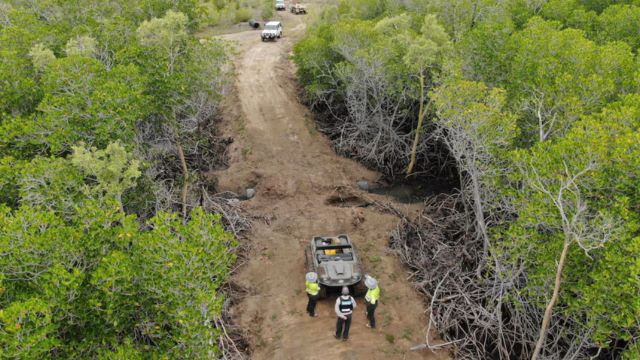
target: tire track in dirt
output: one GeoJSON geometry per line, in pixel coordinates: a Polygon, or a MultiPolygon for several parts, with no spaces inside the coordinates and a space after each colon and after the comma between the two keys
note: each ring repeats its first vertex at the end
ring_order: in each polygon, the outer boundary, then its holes
{"type": "MultiPolygon", "coordinates": [[[[342,186],[353,188],[356,181],[361,179],[376,180],[379,175],[350,160],[337,156],[332,150],[329,141],[316,131],[308,111],[297,99],[293,66],[288,58],[294,41],[304,33],[304,18],[288,14],[279,15],[284,19],[284,37],[276,42],[260,42],[258,30],[223,36],[237,44],[235,91],[226,98],[223,110],[226,132],[234,137],[229,168],[216,174],[219,189],[240,192],[249,184],[257,189],[256,197],[242,204],[252,214],[269,218],[270,222],[256,222],[249,236],[251,247],[249,260],[234,277],[237,282],[250,289],[249,294],[231,310],[234,318],[249,333],[254,359],[448,359],[447,353],[409,352],[409,347],[424,342],[427,322],[422,301],[407,280],[408,272],[393,255],[387,253],[386,247],[389,235],[398,222],[397,217],[377,211],[372,207],[360,208],[332,205],[326,201],[342,186]],[[337,342],[332,335],[335,324],[334,297],[318,302],[318,318],[309,318],[305,312],[307,298],[304,292],[304,249],[313,234],[349,233],[365,261],[365,269],[379,279],[383,293],[377,312],[379,328],[375,330],[366,328],[363,299],[358,299],[349,342],[337,342]]],[[[417,210],[407,206],[406,212],[417,210]]]]}

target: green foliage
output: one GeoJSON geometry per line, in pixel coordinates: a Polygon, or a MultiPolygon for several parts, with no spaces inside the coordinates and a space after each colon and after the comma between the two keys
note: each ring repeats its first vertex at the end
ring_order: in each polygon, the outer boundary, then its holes
{"type": "Polygon", "coordinates": [[[228,31],[229,27],[235,24],[248,21],[250,19],[260,19],[266,22],[274,19],[275,0],[200,0],[202,12],[198,19],[201,26],[215,27],[211,29],[213,33],[228,31]]]}
{"type": "Polygon", "coordinates": [[[593,34],[596,20],[598,15],[595,11],[588,10],[580,4],[578,0],[550,0],[542,9],[541,13],[545,18],[561,22],[570,27],[583,30],[588,34],[593,34]]]}
{"type": "Polygon", "coordinates": [[[487,153],[496,155],[500,152],[510,148],[518,131],[514,115],[504,112],[506,101],[506,95],[504,90],[496,88],[488,89],[485,84],[461,80],[441,85],[431,96],[435,104],[437,116],[436,122],[449,129],[459,129],[463,134],[475,138],[477,143],[482,146],[487,153]]]}
{"type": "Polygon", "coordinates": [[[163,18],[155,18],[148,21],[144,21],[137,29],[137,34],[140,44],[144,47],[153,48],[160,52],[166,53],[168,58],[176,57],[180,48],[187,38],[186,28],[188,19],[184,14],[169,10],[163,18]]]}
{"type": "Polygon", "coordinates": [[[66,216],[74,212],[84,197],[82,193],[82,174],[65,159],[59,158],[52,158],[36,157],[29,162],[24,164],[22,169],[14,178],[15,183],[19,188],[19,203],[41,209],[45,209],[66,216]]]}
{"type": "Polygon", "coordinates": [[[520,151],[514,155],[514,160],[523,170],[518,179],[525,184],[518,198],[520,209],[518,219],[511,224],[505,245],[514,247],[508,250],[516,260],[529,262],[528,285],[529,296],[543,303],[545,298],[539,291],[549,280],[549,274],[553,273],[565,232],[555,203],[542,190],[543,186],[553,194],[558,193],[558,185],[571,176],[588,169],[567,193],[564,208],[568,216],[580,225],[580,231],[573,235],[578,246],[570,255],[562,298],[565,315],[587,319],[587,326],[594,329],[594,339],[605,348],[610,337],[628,340],[640,314],[640,304],[632,294],[640,293],[638,254],[640,219],[636,210],[638,200],[637,179],[628,175],[640,170],[640,150],[637,130],[640,125],[640,99],[635,95],[625,98],[624,102],[611,104],[600,113],[583,119],[562,139],[556,142],[541,142],[529,151],[520,151]],[[607,238],[606,230],[611,228],[608,242],[594,244],[590,240],[607,238]]]}
{"type": "MultiPolygon", "coordinates": [[[[588,331],[589,342],[600,348],[610,347],[617,339],[628,343],[625,358],[637,358],[640,311],[639,237],[640,179],[638,67],[637,50],[640,45],[639,1],[571,0],[445,1],[362,1],[341,3],[337,9],[328,9],[293,51],[300,81],[311,103],[321,110],[328,106],[330,118],[338,116],[337,128],[348,126],[358,118],[364,118],[360,126],[376,127],[375,114],[364,111],[352,115],[354,97],[368,105],[380,103],[361,94],[371,94],[373,87],[354,93],[354,83],[380,81],[384,90],[374,93],[390,97],[396,108],[410,113],[418,107],[419,87],[413,86],[416,74],[427,68],[432,109],[427,119],[455,158],[463,186],[477,182],[493,246],[489,252],[505,265],[504,271],[523,268],[523,283],[510,290],[543,310],[551,295],[558,258],[565,242],[571,243],[554,318],[555,325],[568,328],[557,334],[567,343],[578,341],[568,334],[588,331]],[[562,192],[561,201],[549,195],[562,192]],[[398,93],[410,101],[399,101],[398,93]]],[[[405,133],[398,127],[395,134],[402,137],[405,133]]],[[[358,144],[366,150],[370,140],[358,144]]],[[[478,199],[466,199],[468,204],[475,204],[478,199]]],[[[384,141],[385,150],[394,144],[384,141]]],[[[512,301],[508,293],[503,300],[512,301]]]]}
{"type": "Polygon", "coordinates": [[[623,41],[629,45],[635,50],[640,46],[640,36],[638,30],[638,23],[640,16],[640,1],[623,1],[613,2],[609,1],[597,2],[573,0],[569,1],[559,0],[551,0],[543,7],[542,14],[545,18],[559,21],[569,27],[583,30],[590,39],[603,43],[614,41],[623,41]]]}
{"type": "Polygon", "coordinates": [[[405,32],[411,29],[413,26],[412,22],[413,20],[407,13],[403,13],[398,15],[386,17],[381,19],[375,24],[374,29],[377,33],[386,34],[397,32],[405,32]]]}
{"type": "Polygon", "coordinates": [[[170,212],[157,211],[153,194],[159,185],[156,178],[144,170],[157,165],[159,154],[149,155],[150,136],[180,136],[182,141],[210,145],[176,125],[183,118],[194,119],[200,112],[211,115],[225,77],[226,48],[216,40],[196,40],[192,33],[200,17],[196,0],[89,1],[79,2],[53,0],[27,3],[19,0],[0,5],[0,232],[0,254],[11,254],[0,258],[0,357],[13,359],[64,358],[137,359],[148,358],[210,358],[218,356],[217,339],[219,332],[213,321],[221,316],[224,295],[219,291],[235,261],[236,240],[222,228],[220,217],[195,208],[186,220],[170,212]]]}
{"type": "Polygon", "coordinates": [[[123,146],[118,143],[113,143],[108,145],[106,149],[102,150],[98,150],[94,148],[88,150],[81,146],[74,147],[71,159],[72,164],[81,170],[84,175],[92,177],[95,181],[95,185],[87,187],[93,192],[97,192],[99,196],[112,197],[120,201],[125,190],[134,186],[136,179],[142,174],[139,170],[139,161],[135,159],[127,153],[123,146]]]}
{"type": "Polygon", "coordinates": [[[634,50],[640,48],[640,7],[629,5],[613,5],[606,8],[597,18],[596,33],[596,37],[603,42],[608,41],[623,41],[630,45],[634,50]]]}
{"type": "Polygon", "coordinates": [[[310,96],[318,96],[326,91],[330,91],[334,84],[326,77],[321,75],[332,70],[332,65],[338,63],[343,58],[330,45],[334,40],[334,33],[331,25],[321,25],[313,32],[306,36],[305,39],[297,43],[294,48],[294,60],[298,66],[297,74],[300,81],[305,87],[305,89],[310,96]]]}
{"type": "Polygon", "coordinates": [[[424,21],[420,30],[421,36],[418,36],[414,39],[408,39],[409,46],[403,60],[408,69],[415,72],[420,73],[426,69],[432,67],[437,66],[443,62],[443,57],[448,51],[451,45],[448,36],[434,15],[426,15],[424,21]]]}
{"type": "Polygon", "coordinates": [[[242,8],[235,11],[235,21],[236,23],[248,21],[252,16],[253,15],[251,10],[244,8],[242,8]]]}
{"type": "Polygon", "coordinates": [[[430,13],[436,14],[454,40],[458,40],[470,29],[471,29],[478,18],[481,10],[487,1],[465,0],[435,0],[427,2],[426,11],[430,13]]]}
{"type": "Polygon", "coordinates": [[[439,133],[456,162],[460,172],[469,179],[467,186],[476,194],[483,194],[481,203],[477,198],[473,200],[476,212],[486,211],[490,211],[494,204],[492,193],[501,187],[501,179],[510,171],[504,169],[508,163],[508,152],[512,147],[519,130],[514,115],[506,110],[506,94],[504,90],[496,88],[490,89],[483,83],[451,79],[440,86],[430,95],[435,107],[436,117],[433,122],[441,129],[439,133]]]}
{"type": "Polygon", "coordinates": [[[600,12],[611,6],[618,4],[628,4],[636,2],[638,0],[579,0],[579,3],[588,9],[593,11],[600,12]]]}
{"type": "Polygon", "coordinates": [[[461,70],[465,77],[476,81],[480,81],[493,86],[504,83],[508,75],[507,45],[514,30],[514,25],[510,19],[507,19],[503,22],[484,22],[479,24],[465,35],[466,36],[457,44],[457,48],[460,54],[461,70]]]}
{"type": "Polygon", "coordinates": [[[262,19],[265,20],[271,19],[273,17],[274,7],[273,1],[269,0],[263,0],[262,3],[261,13],[260,14],[262,19]]]}
{"type": "Polygon", "coordinates": [[[41,71],[45,70],[47,66],[54,62],[56,58],[53,52],[45,47],[41,44],[36,44],[30,49],[29,55],[32,59],[33,65],[36,70],[41,71]]]}
{"type": "Polygon", "coordinates": [[[394,1],[380,0],[354,0],[346,1],[340,1],[339,8],[339,12],[346,17],[365,20],[371,20],[379,17],[387,11],[393,2],[394,1]]]}
{"type": "Polygon", "coordinates": [[[54,350],[69,357],[87,357],[125,344],[138,351],[146,350],[145,339],[153,338],[157,345],[153,351],[173,357],[209,357],[217,351],[209,345],[218,332],[211,321],[220,315],[223,298],[215,292],[225,282],[235,257],[229,250],[237,245],[236,240],[222,228],[219,217],[195,208],[189,221],[185,223],[174,214],[159,213],[141,228],[133,215],[125,215],[118,199],[119,193],[134,185],[133,181],[139,174],[136,161],[119,145],[113,144],[106,149],[89,151],[78,146],[70,159],[35,159],[26,167],[21,180],[22,206],[16,210],[2,209],[0,216],[0,252],[13,254],[0,259],[1,296],[0,301],[0,349],[13,357],[36,357],[54,350]],[[177,344],[183,344],[188,350],[174,353],[177,344]]]}
{"type": "Polygon", "coordinates": [[[2,157],[0,160],[0,204],[5,204],[12,207],[17,207],[19,198],[18,193],[19,187],[17,183],[21,171],[26,162],[10,157],[2,157]]]}
{"type": "Polygon", "coordinates": [[[67,56],[78,56],[91,57],[95,55],[96,51],[96,40],[89,36],[77,36],[79,37],[69,39],[65,46],[64,51],[67,56]]]}
{"type": "Polygon", "coordinates": [[[611,43],[600,46],[585,38],[581,31],[573,29],[558,30],[560,24],[543,20],[537,17],[531,19],[524,30],[513,35],[509,45],[511,55],[509,59],[510,69],[506,85],[510,92],[513,106],[521,108],[523,112],[522,125],[526,142],[535,138],[535,132],[548,132],[544,137],[540,134],[539,139],[543,140],[552,135],[562,134],[575,121],[583,114],[588,114],[598,110],[617,95],[635,89],[634,79],[628,76],[634,72],[635,63],[629,47],[621,43],[611,43]],[[539,126],[541,116],[549,126],[543,129],[539,126]]]}
{"type": "Polygon", "coordinates": [[[45,357],[58,345],[59,341],[55,338],[54,333],[57,327],[52,322],[51,310],[47,302],[37,298],[32,298],[27,300],[13,303],[5,309],[0,310],[0,322],[3,326],[0,330],[0,352],[15,358],[41,358],[45,357]]]}
{"type": "Polygon", "coordinates": [[[636,341],[634,341],[624,352],[622,355],[624,360],[629,360],[636,359],[640,357],[640,342],[636,341]]]}
{"type": "Polygon", "coordinates": [[[28,58],[22,56],[15,51],[5,48],[0,49],[0,114],[18,114],[32,111],[34,106],[39,101],[41,94],[34,78],[34,70],[28,58]]]}
{"type": "MultiPolygon", "coordinates": [[[[321,24],[294,47],[294,57],[298,70],[298,75],[312,104],[332,108],[330,119],[337,117],[359,130],[352,131],[354,139],[344,141],[344,147],[338,147],[341,152],[348,153],[389,174],[405,168],[409,160],[405,157],[411,145],[406,139],[411,138],[416,128],[418,107],[414,104],[421,98],[421,90],[427,93],[441,72],[443,62],[452,49],[449,37],[434,15],[419,16],[397,15],[392,12],[374,19],[369,18],[380,15],[380,5],[386,10],[394,9],[394,2],[361,2],[351,3],[341,3],[337,14],[330,10],[321,17],[331,24],[321,24]],[[393,142],[385,151],[374,149],[381,137],[393,142]],[[372,118],[371,124],[357,124],[360,119],[372,118]]],[[[335,137],[344,137],[336,133],[335,137]]]]}

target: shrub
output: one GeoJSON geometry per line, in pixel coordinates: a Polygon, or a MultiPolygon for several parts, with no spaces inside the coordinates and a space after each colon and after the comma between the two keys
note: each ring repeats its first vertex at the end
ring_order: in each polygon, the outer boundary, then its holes
{"type": "Polygon", "coordinates": [[[251,10],[246,8],[242,8],[235,11],[235,21],[236,23],[245,22],[249,20],[252,16],[253,14],[251,10]]]}

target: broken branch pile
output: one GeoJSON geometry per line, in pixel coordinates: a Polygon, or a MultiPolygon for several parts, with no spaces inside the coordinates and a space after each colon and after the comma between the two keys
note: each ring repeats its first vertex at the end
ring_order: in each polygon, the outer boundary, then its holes
{"type": "MultiPolygon", "coordinates": [[[[500,359],[529,358],[534,345],[543,315],[539,308],[517,293],[526,280],[526,275],[522,268],[508,268],[498,262],[499,271],[486,265],[479,277],[477,271],[482,262],[483,245],[473,228],[473,217],[466,213],[460,195],[439,194],[426,200],[424,210],[415,222],[404,218],[391,238],[391,248],[414,272],[411,277],[416,288],[427,296],[429,319],[429,335],[433,325],[440,333],[445,342],[435,342],[427,336],[426,343],[415,348],[428,348],[433,350],[452,345],[457,359],[500,359]]],[[[580,353],[590,332],[586,329],[577,328],[576,324],[556,316],[549,331],[546,347],[547,354],[553,354],[552,358],[562,358],[566,355],[580,353]],[[561,333],[561,329],[574,331],[573,338],[583,339],[581,344],[563,342],[567,335],[561,333]]]]}

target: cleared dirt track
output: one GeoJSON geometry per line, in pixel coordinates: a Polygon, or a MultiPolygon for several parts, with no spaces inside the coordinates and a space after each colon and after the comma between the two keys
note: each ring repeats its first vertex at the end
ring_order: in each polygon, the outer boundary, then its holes
{"type": "MultiPolygon", "coordinates": [[[[258,30],[227,35],[223,38],[237,43],[235,91],[225,99],[224,114],[226,131],[236,139],[231,149],[231,166],[217,173],[219,189],[241,192],[248,186],[255,186],[258,195],[242,204],[251,214],[263,217],[269,221],[257,221],[248,237],[251,243],[250,260],[239,271],[234,279],[249,289],[249,295],[233,308],[234,319],[249,333],[255,359],[447,359],[447,353],[410,352],[409,347],[424,342],[427,322],[420,298],[407,281],[409,275],[396,258],[385,250],[389,234],[398,222],[397,217],[382,212],[373,207],[356,207],[330,200],[344,187],[355,190],[355,181],[362,179],[375,180],[379,176],[355,162],[338,156],[332,150],[330,144],[315,128],[307,109],[298,101],[293,66],[289,59],[293,42],[303,34],[305,17],[280,12],[279,16],[285,21],[284,37],[275,42],[261,43],[258,30]],[[364,301],[359,298],[348,343],[333,339],[335,320],[333,311],[334,297],[321,301],[318,306],[319,318],[310,318],[304,313],[307,300],[304,290],[304,266],[303,249],[313,234],[349,233],[365,259],[366,270],[379,279],[383,293],[377,313],[379,328],[375,330],[365,328],[364,301]]],[[[416,210],[398,205],[408,212],[416,210]]],[[[387,202],[392,199],[376,198],[387,202]]]]}

